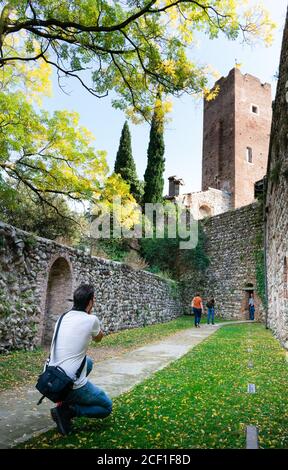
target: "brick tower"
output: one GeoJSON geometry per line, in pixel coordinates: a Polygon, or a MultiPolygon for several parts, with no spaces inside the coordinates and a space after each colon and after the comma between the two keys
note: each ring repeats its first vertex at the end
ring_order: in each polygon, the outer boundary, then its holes
{"type": "Polygon", "coordinates": [[[232,196],[232,207],[237,208],[248,204],[254,201],[254,183],[264,177],[266,173],[269,147],[272,113],[271,84],[262,84],[258,78],[248,74],[243,75],[237,67],[230,71],[228,76],[217,81],[215,85],[219,85],[220,91],[216,99],[208,102],[204,102],[203,160],[202,165],[202,192],[210,187],[230,192],[232,196]]]}

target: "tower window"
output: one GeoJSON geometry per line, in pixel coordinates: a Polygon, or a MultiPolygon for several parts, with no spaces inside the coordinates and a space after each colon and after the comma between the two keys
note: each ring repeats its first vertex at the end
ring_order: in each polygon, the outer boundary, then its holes
{"type": "Polygon", "coordinates": [[[259,114],[259,110],[258,106],[254,105],[252,105],[251,108],[251,110],[253,114],[257,114],[257,115],[259,114]]]}
{"type": "Polygon", "coordinates": [[[246,150],[246,154],[247,162],[249,163],[253,163],[253,152],[251,147],[247,147],[246,150]]]}

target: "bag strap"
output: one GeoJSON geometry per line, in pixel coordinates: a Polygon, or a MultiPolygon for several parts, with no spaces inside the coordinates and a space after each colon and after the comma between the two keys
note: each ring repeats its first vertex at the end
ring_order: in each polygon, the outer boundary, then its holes
{"type": "Polygon", "coordinates": [[[53,338],[52,344],[51,344],[49,356],[46,363],[46,367],[48,366],[51,358],[51,353],[53,349],[54,346],[55,348],[55,345],[58,334],[59,329],[64,316],[72,310],[70,310],[65,312],[61,315],[61,316],[58,321],[57,327],[53,338]]]}
{"type": "Polygon", "coordinates": [[[86,354],[81,363],[81,364],[76,373],[76,378],[77,380],[80,376],[85,365],[86,361],[86,354]]]}
{"type": "MultiPolygon", "coordinates": [[[[59,329],[64,316],[72,310],[70,310],[68,311],[63,313],[59,319],[58,322],[54,337],[51,345],[50,352],[46,365],[46,367],[48,366],[51,358],[51,352],[53,348],[55,345],[58,334],[59,329]]],[[[76,378],[77,380],[80,376],[82,372],[86,362],[86,354],[80,365],[80,366],[76,372],[76,378]]]]}

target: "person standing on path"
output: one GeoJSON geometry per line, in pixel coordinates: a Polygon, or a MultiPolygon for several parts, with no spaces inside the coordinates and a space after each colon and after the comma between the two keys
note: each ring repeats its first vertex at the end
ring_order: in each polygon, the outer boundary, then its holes
{"type": "MultiPolygon", "coordinates": [[[[71,431],[71,420],[76,417],[105,418],[112,412],[112,401],[103,390],[88,381],[87,377],[91,371],[93,366],[93,360],[85,355],[91,338],[97,342],[101,341],[104,335],[101,329],[99,319],[92,312],[95,300],[94,291],[94,286],[87,284],[81,284],[75,291],[73,297],[74,304],[72,310],[65,314],[59,329],[56,343],[52,348],[49,366],[60,366],[74,381],[73,388],[68,394],[63,402],[58,403],[56,407],[51,409],[51,417],[56,423],[58,431],[63,435],[68,435],[71,431]],[[75,374],[86,356],[86,362],[78,379],[75,374]]],[[[57,326],[57,321],[54,330],[54,336],[57,326]]]]}
{"type": "Polygon", "coordinates": [[[202,298],[201,298],[199,293],[196,293],[195,297],[192,300],[192,306],[193,312],[195,316],[195,328],[200,327],[200,323],[201,317],[202,312],[204,312],[203,303],[202,298]]]}
{"type": "Polygon", "coordinates": [[[254,320],[255,311],[254,298],[253,294],[251,291],[249,298],[249,320],[254,320]]]}
{"type": "Polygon", "coordinates": [[[214,298],[211,298],[207,303],[208,314],[207,315],[207,324],[210,324],[210,318],[212,322],[212,325],[214,325],[215,305],[215,301],[214,298]]]}

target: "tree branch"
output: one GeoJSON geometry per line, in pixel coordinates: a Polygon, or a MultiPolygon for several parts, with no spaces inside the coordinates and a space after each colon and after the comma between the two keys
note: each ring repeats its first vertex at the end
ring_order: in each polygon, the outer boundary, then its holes
{"type": "MultiPolygon", "coordinates": [[[[66,70],[59,66],[57,63],[50,60],[43,56],[44,61],[49,64],[52,65],[67,76],[69,76],[77,79],[86,90],[94,96],[98,98],[102,98],[108,96],[108,90],[105,94],[101,95],[98,95],[95,90],[87,86],[81,78],[76,74],[66,70]]],[[[1,63],[1,59],[0,61],[1,63]]]]}
{"type": "MultiPolygon", "coordinates": [[[[124,28],[137,19],[145,14],[150,8],[158,0],[152,0],[152,1],[145,6],[145,7],[129,17],[121,23],[111,26],[96,26],[92,25],[86,26],[80,23],[68,21],[61,21],[54,18],[49,18],[48,20],[32,19],[15,25],[14,27],[6,26],[5,31],[8,34],[20,31],[22,29],[27,29],[31,27],[48,27],[55,26],[61,29],[65,30],[68,28],[73,28],[82,32],[112,32],[124,28]]],[[[181,0],[186,1],[188,0],[181,0]]]]}

